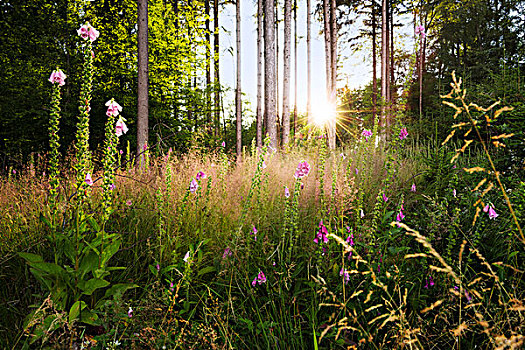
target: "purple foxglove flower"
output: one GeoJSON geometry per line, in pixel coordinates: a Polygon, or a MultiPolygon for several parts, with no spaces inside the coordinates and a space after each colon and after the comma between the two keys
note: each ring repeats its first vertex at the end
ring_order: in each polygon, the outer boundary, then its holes
{"type": "Polygon", "coordinates": [[[112,191],[116,188],[116,187],[113,183],[109,185],[109,190],[112,191]]]}
{"type": "Polygon", "coordinates": [[[261,271],[260,271],[257,277],[259,284],[266,283],[267,280],[266,279],[265,274],[261,271]]]}
{"type": "Polygon", "coordinates": [[[88,40],[88,39],[92,42],[96,40],[99,36],[99,32],[94,28],[88,22],[82,26],[77,30],[78,35],[82,37],[84,40],[88,40]]]}
{"type": "Polygon", "coordinates": [[[224,251],[222,258],[224,259],[232,255],[232,253],[229,247],[227,247],[224,251]]]}
{"type": "Polygon", "coordinates": [[[251,283],[253,287],[257,284],[257,277],[255,277],[253,281],[251,283]]]}
{"type": "Polygon", "coordinates": [[[383,193],[382,195],[384,202],[387,202],[389,198],[383,193]]]}
{"type": "Polygon", "coordinates": [[[267,165],[266,165],[265,161],[263,161],[262,168],[262,169],[266,169],[267,165]]]}
{"type": "Polygon", "coordinates": [[[199,186],[196,180],[194,179],[193,178],[190,184],[190,188],[189,189],[191,193],[196,193],[197,190],[199,186]]]}
{"type": "Polygon", "coordinates": [[[122,107],[112,98],[111,100],[107,101],[105,105],[109,107],[108,108],[106,114],[108,117],[111,116],[118,116],[120,111],[122,111],[122,107]]]}
{"type": "Polygon", "coordinates": [[[362,219],[365,215],[363,209],[361,209],[360,212],[360,216],[362,219]]]}
{"type": "Polygon", "coordinates": [[[130,307],[129,306],[128,312],[128,314],[127,312],[129,318],[131,318],[133,315],[133,309],[130,307]]]}
{"type": "Polygon", "coordinates": [[[173,292],[174,290],[174,284],[172,281],[170,284],[170,291],[173,292]]]}
{"type": "Polygon", "coordinates": [[[226,145],[225,141],[222,141],[221,146],[223,147],[227,146],[226,145]]]}
{"type": "Polygon", "coordinates": [[[405,217],[402,211],[400,210],[401,211],[397,214],[396,219],[398,221],[402,221],[405,217]]]}
{"type": "Polygon", "coordinates": [[[415,30],[415,34],[421,36],[423,38],[425,38],[426,35],[424,26],[420,25],[418,25],[415,30]]]}
{"type": "Polygon", "coordinates": [[[196,179],[199,180],[206,179],[207,175],[204,172],[200,171],[199,171],[196,176],[196,179]]]}
{"type": "Polygon", "coordinates": [[[411,189],[412,192],[416,192],[416,187],[415,183],[413,183],[411,189]]]}
{"type": "Polygon", "coordinates": [[[184,262],[188,262],[190,255],[190,251],[188,251],[185,255],[183,259],[184,262]]]}
{"type": "Polygon", "coordinates": [[[373,134],[371,130],[365,129],[362,132],[362,136],[364,136],[366,141],[370,140],[369,139],[373,134]]]}
{"type": "Polygon", "coordinates": [[[490,219],[494,219],[499,216],[496,212],[493,206],[491,205],[488,211],[489,217],[490,219]]]}
{"type": "Polygon", "coordinates": [[[342,267],[340,271],[340,276],[344,276],[344,283],[347,284],[349,282],[350,276],[348,271],[343,269],[342,267]]]}
{"type": "Polygon", "coordinates": [[[407,129],[406,128],[402,128],[400,132],[399,139],[400,137],[400,141],[401,140],[405,139],[408,135],[407,129]]]}
{"type": "Polygon", "coordinates": [[[453,189],[453,196],[456,197],[457,191],[456,193],[456,189],[453,189]]]}
{"type": "Polygon", "coordinates": [[[310,170],[310,166],[307,161],[304,161],[299,163],[295,172],[294,176],[296,179],[300,179],[308,175],[310,170]]]}
{"type": "Polygon", "coordinates": [[[132,201],[131,200],[127,200],[126,203],[127,206],[131,206],[132,205],[132,201]]]}
{"type": "Polygon", "coordinates": [[[156,267],[157,271],[160,271],[160,265],[158,264],[156,264],[156,267]]]}
{"type": "Polygon", "coordinates": [[[290,192],[288,188],[288,187],[285,186],[285,188],[284,193],[286,198],[289,198],[290,196],[290,192]]]}
{"type": "Polygon", "coordinates": [[[343,161],[344,160],[346,159],[346,155],[345,157],[344,153],[341,153],[340,155],[343,161]]]}
{"type": "Polygon", "coordinates": [[[67,77],[61,70],[57,68],[57,70],[54,70],[50,76],[49,81],[54,84],[54,83],[58,83],[60,85],[58,86],[63,86],[65,84],[65,80],[67,77]]]}
{"type": "Polygon", "coordinates": [[[87,173],[85,179],[85,183],[90,186],[94,185],[93,184],[92,178],[90,173],[87,173]]]}
{"type": "Polygon", "coordinates": [[[129,129],[128,128],[125,123],[125,119],[120,116],[117,122],[116,121],[115,132],[117,137],[119,137],[128,132],[129,129]]]}
{"type": "Polygon", "coordinates": [[[429,278],[429,284],[431,287],[435,285],[434,284],[433,278],[431,275],[429,278]]]}

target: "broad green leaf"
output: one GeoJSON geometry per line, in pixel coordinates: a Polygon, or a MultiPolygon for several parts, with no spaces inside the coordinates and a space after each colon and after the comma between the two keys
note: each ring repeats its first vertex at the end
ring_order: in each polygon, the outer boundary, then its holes
{"type": "Polygon", "coordinates": [[[17,254],[24,259],[29,263],[34,263],[43,262],[43,258],[39,255],[30,253],[20,252],[17,254]]]}
{"type": "Polygon", "coordinates": [[[111,284],[107,281],[102,279],[96,278],[92,278],[86,282],[82,281],[78,283],[78,287],[82,290],[82,294],[89,295],[91,295],[95,290],[109,286],[111,284]]]}
{"type": "Polygon", "coordinates": [[[200,276],[209,273],[214,272],[216,271],[215,267],[211,266],[207,266],[209,267],[202,268],[198,273],[197,276],[200,276]]]}

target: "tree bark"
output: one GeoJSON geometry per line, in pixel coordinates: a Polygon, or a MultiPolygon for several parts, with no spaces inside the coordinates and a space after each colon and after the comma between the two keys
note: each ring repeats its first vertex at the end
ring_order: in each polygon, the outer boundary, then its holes
{"type": "MultiPolygon", "coordinates": [[[[337,107],[336,84],[337,86],[337,38],[338,32],[337,28],[336,7],[336,0],[331,0],[330,5],[330,54],[331,62],[330,66],[331,70],[331,76],[330,103],[333,107],[335,111],[337,107]]],[[[329,148],[333,150],[336,146],[336,119],[337,115],[335,115],[328,121],[328,134],[329,148]]]]}
{"type": "Polygon", "coordinates": [[[237,160],[240,160],[242,152],[242,112],[241,89],[241,8],[240,6],[241,0],[236,0],[236,51],[237,65],[236,69],[237,73],[236,75],[237,79],[236,84],[236,142],[237,160]]]}
{"type": "Polygon", "coordinates": [[[219,71],[220,67],[219,36],[219,0],[214,0],[214,69],[215,91],[214,99],[215,119],[215,136],[218,137],[220,128],[220,76],[219,71]]]}
{"type": "Polygon", "coordinates": [[[298,44],[297,27],[297,0],[294,0],[294,5],[293,9],[294,13],[294,100],[293,123],[293,129],[294,141],[297,136],[297,105],[298,73],[298,69],[297,71],[298,63],[297,48],[298,44]]]}
{"type": "Polygon", "coordinates": [[[147,145],[148,139],[148,7],[147,0],[138,0],[138,32],[137,36],[138,52],[138,93],[137,116],[137,155],[139,156],[137,160],[137,165],[141,167],[145,166],[144,156],[142,152],[147,145]]]}
{"type": "Polygon", "coordinates": [[[262,98],[263,88],[263,78],[262,74],[263,54],[263,32],[264,34],[263,26],[263,0],[258,0],[257,25],[258,23],[257,32],[257,89],[256,130],[256,144],[258,148],[262,148],[263,122],[264,117],[263,114],[263,102],[262,98]]]}
{"type": "Polygon", "coordinates": [[[388,77],[388,69],[387,64],[388,60],[387,51],[388,38],[387,33],[387,0],[382,0],[382,20],[381,43],[381,127],[382,125],[381,134],[386,137],[386,111],[387,93],[388,85],[387,87],[388,77]]]}
{"type": "Polygon", "coordinates": [[[373,72],[372,93],[372,97],[373,112],[372,114],[374,122],[377,111],[377,51],[376,34],[377,36],[376,29],[376,9],[375,0],[372,0],[372,54],[373,72]]]}
{"type": "Polygon", "coordinates": [[[206,118],[208,129],[211,125],[211,97],[210,93],[211,83],[211,48],[210,25],[210,0],[204,0],[205,4],[205,10],[206,16],[205,25],[206,57],[205,55],[206,63],[206,118]]]}
{"type": "Polygon", "coordinates": [[[273,0],[265,0],[265,41],[264,39],[265,51],[265,112],[267,119],[267,129],[270,139],[270,146],[277,149],[278,143],[277,139],[276,116],[276,67],[275,44],[275,28],[274,5],[273,0]]]}
{"type": "Polygon", "coordinates": [[[312,123],[311,116],[311,13],[310,15],[311,8],[310,4],[311,0],[306,0],[307,6],[307,12],[306,16],[307,26],[307,121],[310,125],[312,123]]]}
{"type": "Polygon", "coordinates": [[[290,104],[289,100],[291,67],[291,53],[290,55],[291,47],[291,21],[292,17],[291,10],[291,0],[285,0],[284,13],[284,41],[283,60],[284,58],[283,67],[283,96],[282,119],[283,130],[282,131],[282,137],[283,147],[287,145],[289,141],[290,127],[290,104]]]}

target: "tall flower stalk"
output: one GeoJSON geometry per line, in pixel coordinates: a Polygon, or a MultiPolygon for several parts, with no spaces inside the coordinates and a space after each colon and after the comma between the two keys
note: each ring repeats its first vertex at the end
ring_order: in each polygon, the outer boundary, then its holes
{"type": "Polygon", "coordinates": [[[50,148],[49,163],[49,182],[50,186],[49,195],[49,204],[51,211],[51,219],[54,228],[54,217],[56,202],[58,194],[58,188],[60,183],[59,176],[59,149],[60,145],[58,131],[59,133],[60,107],[60,103],[61,97],[59,88],[65,84],[66,75],[58,68],[52,72],[49,80],[53,85],[53,89],[51,99],[51,109],[49,127],[50,148]]]}
{"type": "Polygon", "coordinates": [[[89,138],[89,119],[91,95],[94,70],[93,65],[93,60],[94,54],[92,48],[92,42],[98,37],[98,33],[88,22],[78,30],[78,34],[82,37],[83,41],[82,50],[84,60],[79,105],[79,115],[77,124],[76,145],[75,143],[77,160],[76,168],[77,180],[77,197],[81,203],[86,198],[89,185],[85,183],[86,176],[89,174],[90,164],[89,146],[88,142],[89,138]]]}

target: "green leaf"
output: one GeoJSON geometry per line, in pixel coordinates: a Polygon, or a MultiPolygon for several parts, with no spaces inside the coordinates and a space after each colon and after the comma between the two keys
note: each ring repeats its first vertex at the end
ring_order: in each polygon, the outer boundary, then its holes
{"type": "Polygon", "coordinates": [[[106,246],[102,252],[101,266],[105,266],[107,263],[119,249],[121,243],[119,239],[117,239],[107,246],[106,246]]]}
{"type": "Polygon", "coordinates": [[[134,288],[138,288],[139,286],[135,284],[127,284],[123,283],[121,284],[116,284],[107,289],[105,295],[104,294],[104,299],[109,299],[107,298],[113,297],[117,295],[122,295],[126,290],[134,288]]]}
{"type": "Polygon", "coordinates": [[[43,258],[39,255],[30,253],[19,252],[18,255],[24,259],[29,263],[34,263],[43,262],[43,258]]]}
{"type": "Polygon", "coordinates": [[[86,282],[82,281],[78,282],[78,287],[82,290],[82,294],[89,295],[91,295],[95,290],[109,286],[111,284],[107,281],[102,279],[96,278],[92,278],[86,282]]]}
{"type": "Polygon", "coordinates": [[[40,213],[40,217],[39,218],[41,222],[42,222],[50,228],[52,229],[53,228],[51,224],[47,218],[42,215],[44,214],[40,213]]]}
{"type": "Polygon", "coordinates": [[[216,271],[215,267],[211,266],[210,266],[203,268],[198,272],[197,277],[203,275],[207,273],[215,272],[216,271]]]}
{"type": "Polygon", "coordinates": [[[86,218],[89,224],[90,224],[94,231],[99,232],[101,231],[99,224],[96,221],[92,216],[87,216],[87,218],[86,218]]]}
{"type": "Polygon", "coordinates": [[[49,274],[56,276],[61,276],[65,274],[66,274],[66,272],[62,267],[58,265],[53,263],[41,262],[37,262],[33,263],[30,263],[31,266],[36,269],[49,274]]]}
{"type": "Polygon", "coordinates": [[[91,251],[81,259],[79,267],[80,277],[82,280],[86,274],[87,273],[94,270],[99,267],[98,266],[99,260],[98,256],[95,251],[91,251]]]}
{"type": "Polygon", "coordinates": [[[85,310],[83,309],[87,308],[87,304],[83,301],[76,301],[72,306],[70,309],[69,314],[69,322],[70,324],[77,320],[80,314],[81,310],[85,310]]]}

